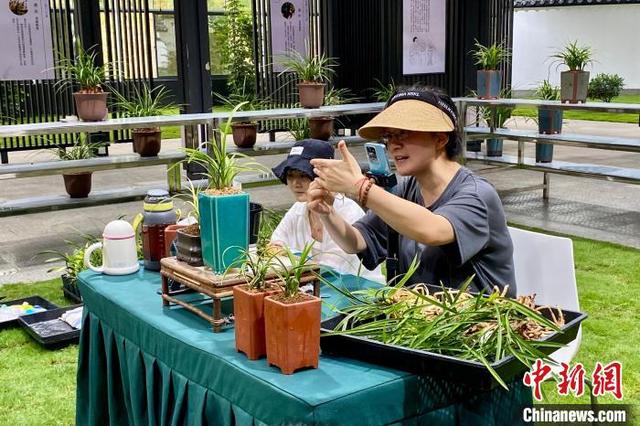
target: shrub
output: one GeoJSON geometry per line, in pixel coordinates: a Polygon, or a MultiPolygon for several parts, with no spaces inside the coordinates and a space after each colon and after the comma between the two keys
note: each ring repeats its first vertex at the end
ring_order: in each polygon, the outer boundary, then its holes
{"type": "Polygon", "coordinates": [[[614,97],[618,97],[624,85],[624,79],[616,74],[610,74],[600,73],[590,81],[588,89],[588,97],[597,99],[606,102],[610,102],[614,97]]]}

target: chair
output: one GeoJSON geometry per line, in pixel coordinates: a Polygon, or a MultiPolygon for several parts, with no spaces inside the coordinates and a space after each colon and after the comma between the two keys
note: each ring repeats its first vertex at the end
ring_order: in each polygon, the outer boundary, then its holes
{"type": "MultiPolygon", "coordinates": [[[[579,302],[575,276],[572,243],[570,239],[508,227],[513,242],[514,250],[513,256],[518,295],[525,295],[536,294],[536,304],[552,306],[574,311],[579,311],[579,302]]],[[[575,339],[565,347],[551,354],[551,358],[558,362],[569,363],[577,353],[581,340],[581,327],[575,339]]]]}

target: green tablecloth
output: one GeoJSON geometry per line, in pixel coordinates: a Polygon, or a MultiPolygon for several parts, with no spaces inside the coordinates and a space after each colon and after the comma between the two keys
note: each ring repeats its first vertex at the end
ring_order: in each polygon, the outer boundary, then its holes
{"type": "MultiPolygon", "coordinates": [[[[521,424],[521,406],[531,405],[531,392],[516,380],[508,392],[498,388],[486,394],[459,385],[343,358],[322,356],[318,369],[300,371],[287,377],[276,368],[267,366],[266,360],[251,361],[235,351],[233,327],[214,334],[206,321],[180,307],[164,308],[159,294],[160,274],[142,270],[129,276],[108,276],[87,271],[80,274],[79,283],[85,306],[80,345],[77,384],[77,424],[127,424],[131,425],[160,424],[256,425],[265,424],[350,424],[367,425],[390,424],[521,424]]],[[[351,287],[374,284],[352,276],[334,279],[336,284],[351,287]]],[[[341,302],[329,287],[323,287],[321,292],[332,297],[322,299],[336,305],[341,302]]]]}

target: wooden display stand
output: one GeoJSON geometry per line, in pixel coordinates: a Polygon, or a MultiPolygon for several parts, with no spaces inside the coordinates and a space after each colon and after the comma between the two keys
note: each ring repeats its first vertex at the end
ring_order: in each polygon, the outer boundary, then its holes
{"type": "MultiPolygon", "coordinates": [[[[233,321],[232,316],[226,317],[222,316],[221,303],[223,298],[232,297],[234,286],[248,283],[245,278],[233,273],[229,273],[225,276],[215,274],[209,267],[197,267],[191,266],[184,262],[179,261],[174,257],[161,258],[162,292],[163,306],[169,306],[173,303],[181,306],[211,323],[214,332],[221,332],[222,326],[233,321]],[[169,294],[169,279],[179,283],[194,291],[211,297],[213,304],[213,310],[212,315],[208,315],[202,310],[169,294]]],[[[319,268],[315,267],[304,274],[301,280],[301,284],[313,283],[315,296],[319,297],[319,282],[317,274],[319,268]]],[[[277,274],[268,275],[268,280],[278,280],[277,274]]]]}

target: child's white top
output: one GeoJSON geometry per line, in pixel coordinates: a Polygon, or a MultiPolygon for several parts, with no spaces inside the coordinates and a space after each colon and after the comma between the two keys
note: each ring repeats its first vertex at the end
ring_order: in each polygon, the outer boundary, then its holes
{"type": "MultiPolygon", "coordinates": [[[[322,265],[328,266],[341,273],[346,274],[359,275],[367,279],[383,283],[385,281],[379,265],[375,270],[371,271],[360,265],[360,259],[354,254],[347,254],[334,242],[327,230],[323,227],[323,242],[316,241],[312,249],[314,261],[322,265]]],[[[287,212],[271,236],[273,242],[279,241],[292,250],[300,252],[308,242],[313,241],[306,202],[296,202],[287,212]]],[[[346,197],[334,200],[333,206],[336,212],[350,224],[361,218],[365,213],[357,203],[346,197]]]]}

